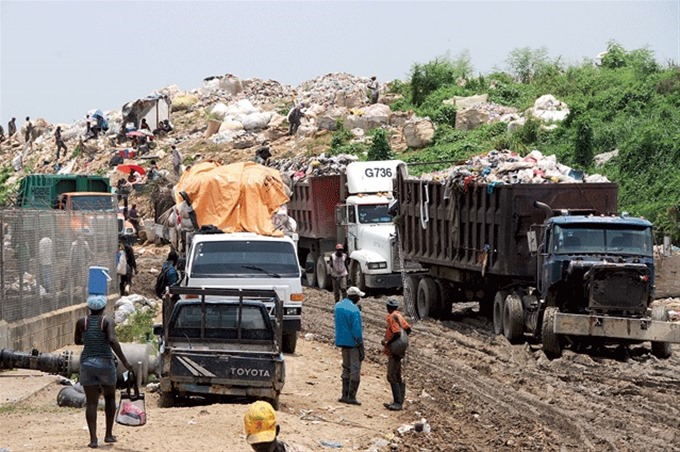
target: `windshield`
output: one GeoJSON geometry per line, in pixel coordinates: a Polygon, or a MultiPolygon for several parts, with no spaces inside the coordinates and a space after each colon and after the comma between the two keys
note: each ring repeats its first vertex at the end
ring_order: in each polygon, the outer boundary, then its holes
{"type": "MultiPolygon", "coordinates": [[[[205,304],[204,338],[221,339],[238,339],[238,304],[205,304]]],[[[244,306],[242,307],[241,330],[241,338],[253,340],[273,340],[273,331],[266,311],[257,306],[244,306]]],[[[201,304],[192,304],[179,307],[170,323],[169,336],[174,337],[200,338],[202,319],[201,304]]]]}
{"type": "Polygon", "coordinates": [[[83,196],[71,196],[71,210],[77,211],[86,210],[109,211],[116,211],[116,206],[112,195],[87,195],[83,196]]]}
{"type": "Polygon", "coordinates": [[[623,228],[618,228],[611,225],[571,225],[567,227],[555,226],[552,247],[554,254],[593,253],[601,254],[606,253],[624,255],[652,256],[653,248],[652,229],[642,226],[637,228],[627,225],[623,228]]]}
{"type": "Polygon", "coordinates": [[[295,250],[292,244],[288,242],[264,241],[221,241],[217,242],[200,242],[196,247],[191,268],[191,276],[197,278],[217,278],[225,275],[241,277],[258,277],[262,278],[281,277],[299,277],[300,271],[295,250]]]}
{"type": "Polygon", "coordinates": [[[374,205],[360,205],[358,206],[359,223],[365,224],[384,223],[391,223],[392,219],[388,213],[388,204],[376,204],[374,205]]]}

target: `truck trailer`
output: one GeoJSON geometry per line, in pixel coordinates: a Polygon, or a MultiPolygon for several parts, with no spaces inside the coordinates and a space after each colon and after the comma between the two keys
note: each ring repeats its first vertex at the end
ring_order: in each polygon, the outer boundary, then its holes
{"type": "Polygon", "coordinates": [[[670,323],[664,307],[651,308],[654,284],[653,229],[650,221],[617,214],[617,185],[609,182],[594,183],[496,184],[473,183],[460,187],[447,187],[446,183],[410,178],[404,165],[397,168],[397,223],[405,258],[420,263],[427,273],[408,275],[404,288],[405,299],[414,304],[419,317],[443,317],[451,313],[452,303],[458,301],[479,301],[480,313],[492,318],[495,334],[503,334],[512,343],[522,342],[527,334],[541,341],[546,355],[552,358],[559,357],[564,346],[579,348],[615,343],[652,341],[652,353],[661,359],[671,356],[670,343],[680,343],[680,324],[670,323]]]}
{"type": "Polygon", "coordinates": [[[350,283],[362,289],[402,288],[402,271],[416,271],[421,269],[417,264],[400,262],[394,224],[388,212],[388,205],[393,199],[393,180],[397,166],[404,162],[394,160],[388,161],[354,162],[347,165],[345,174],[306,177],[295,182],[292,188],[293,193],[288,206],[288,215],[297,222],[298,244],[298,255],[300,262],[304,264],[307,284],[328,290],[331,282],[327,272],[327,262],[337,243],[343,244],[350,260],[348,267],[350,283]]]}

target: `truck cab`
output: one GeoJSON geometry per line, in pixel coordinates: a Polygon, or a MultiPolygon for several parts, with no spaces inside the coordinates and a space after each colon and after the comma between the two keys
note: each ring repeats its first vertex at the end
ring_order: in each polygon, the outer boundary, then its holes
{"type": "Polygon", "coordinates": [[[285,381],[284,357],[281,351],[281,332],[282,304],[276,292],[270,290],[179,288],[173,287],[163,301],[163,323],[154,326],[154,332],[159,338],[159,362],[161,405],[170,406],[179,398],[194,396],[210,397],[215,395],[249,397],[265,399],[278,409],[278,400],[285,381]],[[275,319],[270,318],[270,310],[265,304],[274,305],[276,313],[275,319]],[[177,301],[171,295],[178,295],[185,297],[177,301]]]}
{"type": "Polygon", "coordinates": [[[402,286],[400,270],[414,271],[422,269],[419,265],[400,261],[395,226],[388,212],[389,205],[393,200],[393,179],[396,175],[396,167],[404,162],[396,160],[373,162],[352,162],[347,166],[346,175],[348,196],[343,204],[339,205],[336,211],[336,221],[341,229],[341,236],[347,244],[347,252],[350,259],[349,269],[350,281],[362,290],[369,288],[397,288],[402,286]]]}
{"type": "MultiPolygon", "coordinates": [[[[202,234],[198,233],[193,236],[186,260],[185,273],[181,285],[185,287],[259,289],[274,289],[283,303],[283,329],[282,348],[285,353],[295,353],[298,333],[301,329],[302,302],[304,298],[301,283],[301,270],[299,265],[294,241],[289,237],[280,237],[264,236],[253,233],[234,233],[202,234]]],[[[271,316],[275,314],[274,302],[264,301],[271,316]]]]}

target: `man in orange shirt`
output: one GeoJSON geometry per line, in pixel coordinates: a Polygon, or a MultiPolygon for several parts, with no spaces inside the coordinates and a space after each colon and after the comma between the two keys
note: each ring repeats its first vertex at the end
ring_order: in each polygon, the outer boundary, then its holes
{"type": "Polygon", "coordinates": [[[384,402],[384,406],[389,410],[396,411],[402,410],[405,397],[405,385],[401,373],[401,366],[408,344],[407,338],[411,331],[411,327],[398,310],[399,302],[395,299],[388,299],[386,303],[388,314],[386,317],[387,326],[385,337],[381,342],[384,347],[384,352],[388,357],[387,379],[391,386],[394,401],[390,404],[384,402]]]}

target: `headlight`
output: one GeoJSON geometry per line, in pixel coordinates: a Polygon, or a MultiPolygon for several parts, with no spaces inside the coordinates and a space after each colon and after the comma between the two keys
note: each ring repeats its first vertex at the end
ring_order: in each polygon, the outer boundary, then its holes
{"type": "Polygon", "coordinates": [[[284,315],[299,315],[299,310],[296,308],[285,308],[284,311],[284,315]]]}
{"type": "Polygon", "coordinates": [[[375,262],[373,263],[368,263],[368,268],[373,270],[378,269],[383,269],[387,268],[387,263],[385,262],[375,262]]]}

